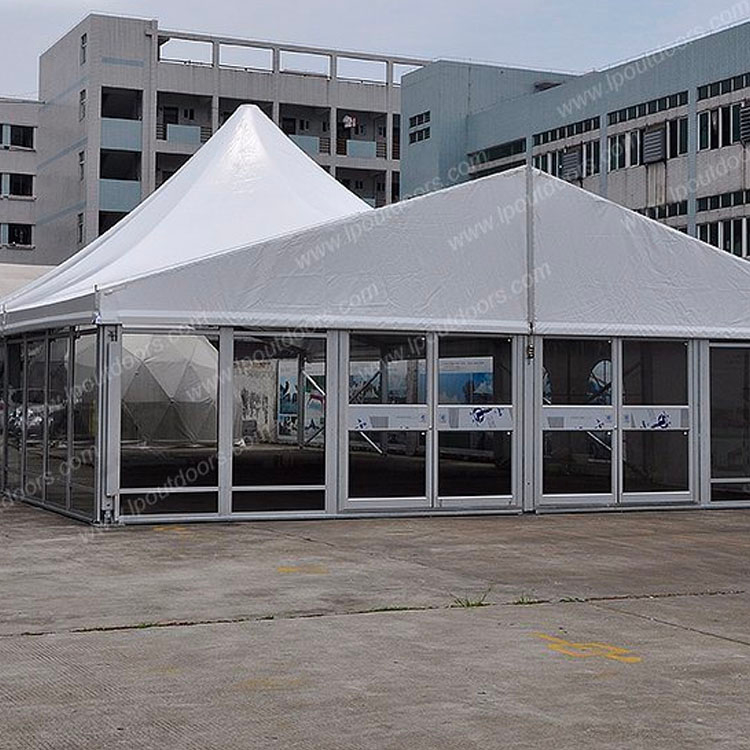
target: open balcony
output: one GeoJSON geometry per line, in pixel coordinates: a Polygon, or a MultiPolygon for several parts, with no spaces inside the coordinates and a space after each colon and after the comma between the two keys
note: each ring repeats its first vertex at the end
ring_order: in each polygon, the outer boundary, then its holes
{"type": "Polygon", "coordinates": [[[340,109],[337,113],[337,130],[336,153],[341,156],[345,156],[360,159],[388,158],[387,143],[387,114],[361,111],[344,110],[340,109]]]}
{"type": "Polygon", "coordinates": [[[193,147],[197,147],[206,142],[212,136],[212,122],[211,97],[159,92],[157,96],[157,115],[156,136],[157,140],[193,147]]]}
{"type": "Polygon", "coordinates": [[[286,104],[280,104],[280,125],[282,130],[304,151],[312,157],[322,154],[330,154],[331,150],[330,123],[331,117],[329,108],[323,107],[314,107],[286,104]]]}

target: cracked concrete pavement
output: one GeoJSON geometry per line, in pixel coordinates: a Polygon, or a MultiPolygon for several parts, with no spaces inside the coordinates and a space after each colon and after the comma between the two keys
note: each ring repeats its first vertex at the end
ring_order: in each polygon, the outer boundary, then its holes
{"type": "Polygon", "coordinates": [[[750,748],[747,697],[750,685],[750,511],[612,513],[514,517],[479,517],[163,526],[97,531],[36,509],[16,505],[3,512],[0,533],[0,748],[430,748],[750,748]]]}

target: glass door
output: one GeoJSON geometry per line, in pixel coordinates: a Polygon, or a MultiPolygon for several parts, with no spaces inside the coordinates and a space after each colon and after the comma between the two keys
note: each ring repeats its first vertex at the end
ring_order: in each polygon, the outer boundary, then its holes
{"type": "Polygon", "coordinates": [[[691,389],[690,348],[688,342],[676,340],[627,340],[622,341],[622,394],[620,448],[622,457],[621,488],[622,503],[643,505],[658,502],[693,503],[695,495],[692,480],[693,422],[691,389]]]}
{"type": "Polygon", "coordinates": [[[617,427],[613,399],[615,366],[612,341],[604,339],[549,339],[543,339],[541,356],[537,358],[536,399],[538,412],[537,431],[536,493],[538,506],[610,505],[615,502],[617,441],[613,438],[617,427]]]}
{"type": "Polygon", "coordinates": [[[349,510],[428,508],[432,505],[432,482],[428,467],[433,438],[431,433],[432,421],[427,399],[433,375],[428,363],[432,347],[426,336],[417,334],[352,333],[348,339],[348,404],[346,409],[343,472],[346,491],[343,508],[349,510]]]}
{"type": "Polygon", "coordinates": [[[723,506],[737,504],[745,506],[750,500],[750,347],[724,344],[713,344],[710,350],[710,503],[723,506]]]}
{"type": "Polygon", "coordinates": [[[324,336],[258,335],[237,334],[234,342],[233,375],[232,513],[324,512],[325,508],[326,470],[327,340],[324,336]]]}
{"type": "Polygon", "coordinates": [[[518,472],[514,469],[515,447],[515,402],[513,371],[513,341],[508,337],[442,336],[438,345],[437,468],[437,492],[439,506],[447,508],[480,508],[507,507],[514,504],[514,482],[518,472]]]}

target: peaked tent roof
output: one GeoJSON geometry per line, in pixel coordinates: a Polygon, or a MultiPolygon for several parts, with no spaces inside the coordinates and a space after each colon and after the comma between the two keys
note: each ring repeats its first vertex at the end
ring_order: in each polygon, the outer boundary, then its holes
{"type": "Polygon", "coordinates": [[[161,187],[114,227],[46,276],[5,300],[7,309],[20,309],[69,300],[93,292],[95,288],[197,259],[223,249],[248,244],[370,209],[368,205],[328,174],[302,151],[255,105],[243,105],[191,159],[161,187]]]}
{"type": "MultiPolygon", "coordinates": [[[[750,263],[544,173],[523,167],[401,203],[207,257],[103,287],[95,300],[80,300],[77,304],[101,322],[169,326],[195,323],[250,326],[367,328],[523,333],[533,330],[539,334],[750,338],[750,263]],[[526,212],[528,191],[533,192],[533,212],[526,212]]],[[[24,316],[8,315],[9,326],[24,326],[24,316]]]]}

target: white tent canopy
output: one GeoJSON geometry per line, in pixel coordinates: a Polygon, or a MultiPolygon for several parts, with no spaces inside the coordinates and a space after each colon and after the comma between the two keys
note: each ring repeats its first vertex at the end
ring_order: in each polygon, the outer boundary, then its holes
{"type": "MultiPolygon", "coordinates": [[[[546,174],[523,167],[417,199],[186,261],[156,272],[147,267],[100,284],[98,295],[70,299],[68,304],[43,311],[48,319],[84,312],[107,324],[171,325],[188,324],[336,328],[378,328],[501,332],[580,335],[615,335],[750,338],[750,265],[742,260],[546,174]],[[534,192],[532,216],[527,216],[527,191],[534,192]]],[[[16,312],[17,302],[8,303],[7,325],[27,327],[40,311],[16,312]]]]}
{"type": "Polygon", "coordinates": [[[152,271],[174,267],[226,248],[252,244],[258,241],[367,210],[369,206],[324,171],[287,137],[255,105],[243,105],[227,122],[173,177],[113,228],[45,277],[5,301],[7,309],[25,309],[62,302],[91,294],[95,289],[152,271]]]}

